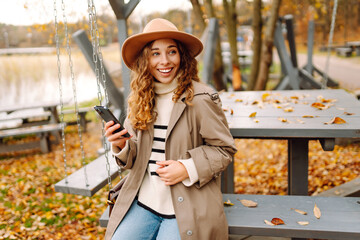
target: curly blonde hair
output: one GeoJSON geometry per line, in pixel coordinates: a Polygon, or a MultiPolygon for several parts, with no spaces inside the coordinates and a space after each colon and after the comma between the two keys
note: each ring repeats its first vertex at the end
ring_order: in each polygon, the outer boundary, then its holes
{"type": "MultiPolygon", "coordinates": [[[[146,130],[149,124],[155,121],[157,113],[154,110],[155,102],[154,79],[150,72],[149,65],[149,59],[151,52],[151,47],[154,41],[147,43],[132,67],[131,84],[131,92],[128,99],[128,117],[133,127],[140,130],[146,130]]],[[[181,95],[186,92],[185,103],[191,106],[191,102],[194,96],[192,80],[200,82],[198,75],[197,60],[191,56],[189,52],[181,42],[175,40],[180,56],[180,66],[178,76],[178,85],[174,92],[173,101],[175,102],[180,99],[181,95]]]]}

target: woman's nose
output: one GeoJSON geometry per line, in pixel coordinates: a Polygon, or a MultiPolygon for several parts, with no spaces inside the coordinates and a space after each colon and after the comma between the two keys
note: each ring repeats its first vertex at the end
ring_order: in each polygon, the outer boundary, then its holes
{"type": "Polygon", "coordinates": [[[167,55],[166,54],[162,54],[161,57],[160,63],[161,62],[163,64],[167,64],[169,61],[169,59],[167,55]]]}

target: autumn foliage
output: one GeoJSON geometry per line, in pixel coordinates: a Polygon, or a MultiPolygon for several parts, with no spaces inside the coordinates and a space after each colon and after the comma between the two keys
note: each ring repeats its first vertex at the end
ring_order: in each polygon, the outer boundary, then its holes
{"type": "MultiPolygon", "coordinates": [[[[31,151],[2,155],[0,162],[0,239],[103,239],[105,230],[99,226],[99,219],[106,207],[107,193],[107,186],[91,197],[86,197],[54,192],[54,184],[64,178],[64,164],[62,156],[62,145],[58,143],[50,154],[42,154],[37,151],[31,151]]],[[[235,156],[235,189],[237,193],[258,194],[272,194],[285,195],[287,190],[287,141],[281,140],[236,139],[238,151],[235,156]]],[[[360,171],[360,143],[354,143],[344,146],[336,145],[334,151],[325,152],[317,141],[310,141],[309,150],[309,194],[315,194],[351,180],[358,176],[360,171]]],[[[67,163],[70,173],[81,167],[81,154],[78,137],[75,129],[70,129],[67,135],[67,163]]],[[[87,161],[95,158],[100,147],[100,126],[93,122],[89,127],[89,132],[85,133],[83,138],[87,161]]],[[[255,207],[256,203],[242,201],[244,205],[255,207]]]]}

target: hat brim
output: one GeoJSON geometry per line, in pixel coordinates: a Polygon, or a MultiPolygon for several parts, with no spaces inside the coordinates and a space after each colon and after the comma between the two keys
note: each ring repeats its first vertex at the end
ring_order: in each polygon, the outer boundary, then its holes
{"type": "Polygon", "coordinates": [[[203,45],[200,39],[190,34],[184,32],[176,31],[157,31],[159,32],[140,33],[132,36],[126,39],[122,47],[122,57],[125,64],[131,69],[133,64],[138,56],[139,56],[140,52],[146,44],[152,41],[160,39],[174,39],[179,41],[185,45],[189,52],[191,56],[195,57],[200,54],[203,49],[203,45]]]}

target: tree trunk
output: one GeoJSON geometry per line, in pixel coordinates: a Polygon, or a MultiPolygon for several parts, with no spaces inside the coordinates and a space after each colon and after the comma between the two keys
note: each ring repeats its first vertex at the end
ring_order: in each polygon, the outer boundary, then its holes
{"type": "Polygon", "coordinates": [[[248,81],[248,83],[247,90],[253,90],[255,86],[258,74],[259,68],[260,59],[261,51],[261,33],[262,29],[261,8],[261,0],[254,0],[253,3],[253,15],[252,28],[254,33],[253,44],[252,46],[253,50],[253,55],[252,60],[250,77],[248,81]]]}
{"type": "MultiPolygon", "coordinates": [[[[214,63],[213,78],[214,86],[217,91],[226,90],[226,86],[223,79],[223,73],[224,73],[222,60],[220,44],[220,36],[219,34],[218,39],[219,39],[216,52],[215,55],[214,63]]],[[[191,1],[193,8],[196,21],[199,25],[201,31],[202,33],[205,29],[206,25],[204,18],[204,14],[201,8],[201,6],[198,0],[191,0],[191,1]]],[[[207,0],[207,1],[203,3],[205,4],[206,8],[209,13],[209,17],[215,17],[214,11],[213,9],[212,0],[207,0]]]]}
{"type": "Polygon", "coordinates": [[[272,63],[274,33],[279,14],[279,10],[281,2],[281,0],[273,0],[271,10],[271,14],[266,26],[266,30],[263,44],[262,49],[262,53],[260,65],[260,69],[257,80],[255,86],[255,90],[265,90],[267,81],[268,81],[269,69],[272,63]]]}
{"type": "MultiPolygon", "coordinates": [[[[225,82],[224,81],[224,69],[221,50],[221,42],[220,33],[218,33],[217,39],[218,39],[217,43],[215,56],[214,63],[214,69],[213,74],[214,86],[217,91],[226,90],[227,90],[227,87],[225,82]]],[[[204,2],[205,8],[209,18],[217,18],[213,7],[212,0],[205,0],[204,2]]]]}
{"type": "Polygon", "coordinates": [[[237,36],[236,25],[237,21],[236,6],[236,0],[231,0],[231,4],[230,7],[227,0],[223,0],[224,13],[225,17],[224,17],[227,28],[228,34],[228,40],[230,45],[231,61],[233,73],[232,80],[233,85],[233,89],[236,91],[241,90],[241,81],[240,66],[238,58],[237,49],[237,36]]]}
{"type": "Polygon", "coordinates": [[[198,0],[190,0],[192,4],[193,8],[195,21],[198,25],[201,33],[202,32],[203,32],[206,26],[203,16],[203,11],[201,10],[201,6],[198,0]]]}

